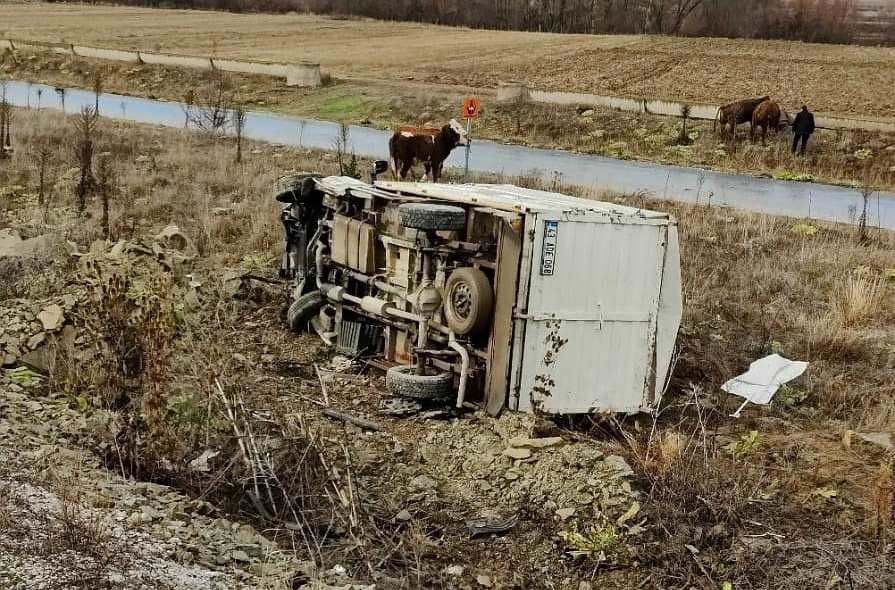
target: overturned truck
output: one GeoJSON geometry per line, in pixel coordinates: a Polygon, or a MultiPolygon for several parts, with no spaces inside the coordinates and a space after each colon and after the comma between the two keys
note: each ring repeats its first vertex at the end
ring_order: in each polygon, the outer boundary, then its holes
{"type": "Polygon", "coordinates": [[[504,409],[560,414],[651,411],[658,405],[668,377],[682,310],[678,236],[675,222],[668,214],[507,185],[363,182],[353,178],[292,174],[279,180],[275,198],[286,205],[282,214],[287,240],[280,273],[293,281],[287,321],[295,331],[309,326],[327,342],[344,353],[377,356],[387,368],[386,383],[392,395],[422,399],[448,399],[459,407],[466,401],[479,400],[492,415],[504,409]]]}

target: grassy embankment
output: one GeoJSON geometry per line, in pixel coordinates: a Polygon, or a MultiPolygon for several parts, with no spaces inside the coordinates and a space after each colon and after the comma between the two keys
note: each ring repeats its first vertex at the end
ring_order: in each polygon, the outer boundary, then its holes
{"type": "MultiPolygon", "coordinates": [[[[684,135],[680,119],[614,111],[610,109],[539,104],[517,105],[498,104],[486,95],[484,115],[475,121],[473,136],[502,142],[594,154],[761,175],[788,180],[810,180],[856,186],[868,185],[889,190],[895,189],[895,134],[855,131],[819,131],[813,138],[808,158],[793,157],[789,151],[790,133],[770,134],[766,145],[748,142],[748,126],[743,127],[736,145],[713,131],[711,122],[689,121],[684,135]]],[[[335,80],[322,89],[306,90],[285,87],[282,82],[268,77],[236,75],[229,77],[233,86],[233,100],[251,109],[264,110],[335,121],[367,125],[388,129],[404,125],[437,126],[457,115],[464,91],[441,86],[335,80]]],[[[198,72],[157,66],[135,66],[45,54],[22,56],[18,64],[8,60],[0,69],[6,77],[64,86],[92,88],[98,75],[102,78],[105,91],[179,101],[204,84],[198,72]]]]}

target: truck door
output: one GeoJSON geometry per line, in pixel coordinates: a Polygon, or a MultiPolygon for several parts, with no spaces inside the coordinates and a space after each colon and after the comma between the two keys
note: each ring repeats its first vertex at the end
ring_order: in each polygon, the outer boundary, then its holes
{"type": "Polygon", "coordinates": [[[668,227],[645,220],[632,224],[597,215],[558,217],[554,214],[536,214],[526,306],[517,308],[516,317],[523,325],[522,360],[515,399],[510,402],[520,410],[553,413],[627,412],[639,410],[647,405],[654,389],[655,341],[656,320],[668,227]]]}

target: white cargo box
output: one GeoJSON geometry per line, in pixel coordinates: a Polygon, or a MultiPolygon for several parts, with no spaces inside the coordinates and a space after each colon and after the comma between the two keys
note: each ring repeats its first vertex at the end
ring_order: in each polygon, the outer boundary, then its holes
{"type": "MultiPolygon", "coordinates": [[[[668,214],[507,185],[458,185],[419,183],[378,182],[376,186],[387,191],[468,205],[515,219],[522,232],[513,275],[515,286],[511,334],[493,339],[499,351],[492,357],[490,370],[507,373],[489,376],[490,395],[502,393],[509,409],[560,414],[651,411],[658,405],[669,373],[682,312],[678,232],[676,223],[668,214]]],[[[497,281],[498,299],[508,295],[500,292],[508,283],[497,281]]]]}

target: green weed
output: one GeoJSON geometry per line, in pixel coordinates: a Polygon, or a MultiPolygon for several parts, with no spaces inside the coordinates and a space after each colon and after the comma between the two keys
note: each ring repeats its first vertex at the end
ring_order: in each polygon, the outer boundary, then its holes
{"type": "Polygon", "coordinates": [[[565,542],[567,551],[574,556],[580,556],[595,557],[601,561],[606,560],[606,554],[616,549],[620,543],[620,538],[616,527],[604,519],[601,523],[592,525],[582,532],[578,532],[577,525],[569,530],[560,532],[559,536],[565,542]]]}
{"type": "Polygon", "coordinates": [[[761,444],[758,437],[758,431],[752,430],[747,434],[742,436],[736,441],[730,443],[724,447],[729,452],[735,456],[741,456],[753,452],[759,448],[761,444]]]}

